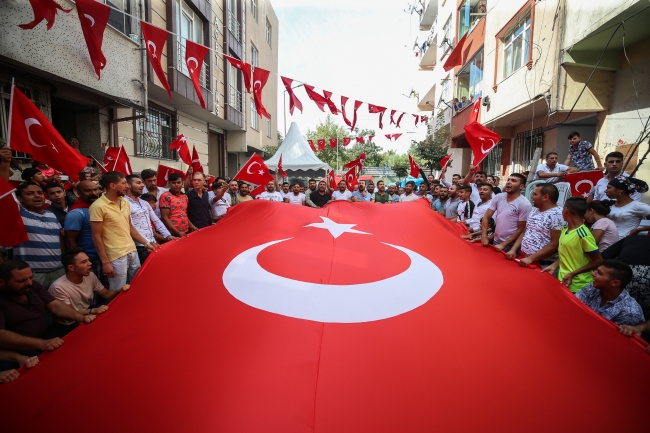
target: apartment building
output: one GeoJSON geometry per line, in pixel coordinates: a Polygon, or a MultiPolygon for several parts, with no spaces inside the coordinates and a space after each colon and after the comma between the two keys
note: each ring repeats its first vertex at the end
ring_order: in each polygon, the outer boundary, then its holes
{"type": "MultiPolygon", "coordinates": [[[[265,145],[275,143],[277,108],[277,78],[272,74],[264,90],[263,101],[273,120],[261,127],[262,120],[248,108],[251,99],[246,93],[240,71],[231,69],[223,53],[247,61],[255,61],[262,68],[277,71],[279,23],[270,2],[265,0],[113,0],[106,3],[113,8],[104,36],[103,49],[107,64],[99,81],[92,68],[74,4],[67,0],[58,0],[62,7],[73,10],[68,14],[59,13],[51,30],[46,31],[44,23],[32,30],[22,30],[16,25],[32,21],[32,10],[28,3],[4,3],[0,15],[0,95],[4,102],[0,106],[0,133],[6,138],[11,78],[39,106],[66,140],[78,138],[81,152],[102,160],[106,146],[124,145],[135,173],[147,168],[156,168],[159,163],[182,169],[187,168],[168,145],[179,134],[184,134],[190,146],[195,146],[205,170],[213,175],[232,176],[253,152],[262,152],[265,145]],[[141,18],[170,32],[163,54],[162,65],[166,72],[172,95],[171,100],[153,71],[144,51],[139,22],[141,18]],[[207,109],[201,107],[184,61],[186,39],[208,46],[212,49],[205,60],[200,78],[202,95],[207,109]],[[259,53],[256,60],[247,57],[255,52],[259,53]]],[[[15,155],[25,163],[29,163],[29,155],[15,155]]]]}
{"type": "MultiPolygon", "coordinates": [[[[644,24],[650,16],[650,5],[643,1],[633,1],[623,4],[601,0],[510,0],[506,2],[478,0],[433,0],[424,3],[420,18],[421,30],[430,29],[431,43],[420,61],[420,70],[430,75],[429,88],[420,92],[419,109],[430,110],[442,102],[451,105],[454,98],[470,100],[483,97],[478,122],[501,134],[502,140],[481,165],[486,172],[503,175],[528,170],[537,149],[541,149],[541,156],[555,150],[563,161],[568,152],[568,134],[575,130],[594,145],[601,157],[616,149],[631,157],[628,172],[636,168],[638,158],[648,151],[648,143],[641,143],[633,154],[637,139],[650,113],[650,89],[642,77],[650,65],[650,55],[643,48],[650,36],[650,28],[644,24]],[[467,37],[461,53],[461,63],[446,75],[442,66],[450,52],[440,53],[448,40],[454,48],[465,33],[467,37]],[[435,55],[428,54],[434,48],[435,55]]],[[[454,172],[466,172],[472,156],[462,128],[468,123],[471,109],[454,111],[448,126],[452,132],[451,148],[454,155],[454,172]]],[[[644,164],[635,175],[650,181],[650,172],[644,164]]]]}

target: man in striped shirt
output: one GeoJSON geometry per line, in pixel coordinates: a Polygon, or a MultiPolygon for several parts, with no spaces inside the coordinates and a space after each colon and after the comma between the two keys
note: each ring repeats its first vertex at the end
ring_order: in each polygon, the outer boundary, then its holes
{"type": "Polygon", "coordinates": [[[41,186],[34,182],[29,181],[21,183],[16,191],[16,196],[20,204],[20,213],[26,229],[29,241],[18,245],[14,249],[14,259],[27,262],[34,273],[33,279],[47,288],[54,281],[66,273],[60,261],[61,255],[61,240],[62,228],[54,214],[48,210],[44,210],[44,194],[41,186]]]}

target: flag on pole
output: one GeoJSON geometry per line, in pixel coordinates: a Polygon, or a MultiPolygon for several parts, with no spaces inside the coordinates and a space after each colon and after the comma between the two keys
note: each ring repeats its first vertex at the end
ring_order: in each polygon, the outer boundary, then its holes
{"type": "Polygon", "coordinates": [[[418,177],[420,172],[420,168],[416,161],[412,158],[410,154],[408,155],[410,167],[410,174],[412,177],[416,178],[418,177]]]}
{"type": "Polygon", "coordinates": [[[186,138],[183,134],[179,134],[177,138],[172,141],[170,145],[170,150],[177,150],[177,152],[182,161],[189,166],[193,165],[192,164],[192,160],[186,138]]]}
{"type": "Polygon", "coordinates": [[[106,59],[102,51],[103,38],[106,27],[108,23],[111,8],[102,3],[92,0],[77,0],[76,3],[79,19],[92,64],[99,80],[101,71],[106,65],[106,59]]]}
{"type": "Polygon", "coordinates": [[[465,134],[467,140],[472,150],[473,156],[473,160],[472,165],[477,166],[500,141],[500,135],[490,130],[479,123],[475,122],[464,126],[465,134]]]}
{"type": "Polygon", "coordinates": [[[594,170],[588,171],[567,174],[563,180],[571,185],[571,195],[574,196],[587,198],[589,196],[589,192],[593,189],[597,182],[603,178],[603,172],[598,170],[594,170]]]}
{"type": "Polygon", "coordinates": [[[172,99],[170,87],[166,75],[162,66],[161,61],[163,54],[163,49],[169,33],[165,30],[150,24],[144,21],[140,21],[143,37],[146,44],[148,56],[153,69],[156,75],[161,82],[162,86],[166,89],[170,100],[172,99]]]}
{"type": "Polygon", "coordinates": [[[280,154],[277,167],[279,172],[281,173],[284,178],[288,177],[287,173],[284,170],[282,166],[282,154],[280,154]]]}
{"type": "Polygon", "coordinates": [[[7,247],[11,247],[29,241],[28,237],[20,212],[18,204],[13,194],[15,190],[14,186],[7,182],[4,178],[0,177],[0,214],[4,228],[3,230],[0,230],[0,246],[7,247]]]}

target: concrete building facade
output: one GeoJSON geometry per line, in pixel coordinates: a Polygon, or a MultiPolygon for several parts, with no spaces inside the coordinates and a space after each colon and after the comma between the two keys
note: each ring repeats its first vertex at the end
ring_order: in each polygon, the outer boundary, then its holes
{"type": "MultiPolygon", "coordinates": [[[[61,0],[60,4],[71,12],[58,14],[52,30],[46,31],[44,22],[32,30],[23,30],[16,25],[32,21],[32,9],[28,3],[3,2],[0,15],[0,96],[3,100],[0,110],[0,137],[7,138],[10,82],[12,78],[48,117],[66,140],[79,139],[81,152],[102,161],[106,146],[125,146],[134,172],[156,167],[160,163],[182,169],[188,168],[168,146],[177,135],[184,134],[190,146],[195,146],[206,172],[216,176],[233,176],[253,152],[262,152],[264,147],[277,141],[277,77],[272,74],[263,92],[263,101],[272,118],[270,125],[252,115],[241,72],[230,68],[224,53],[251,63],[252,43],[261,53],[256,65],[273,72],[277,72],[279,23],[269,0],[149,0],[107,2],[113,8],[104,35],[103,50],[107,63],[99,81],[91,65],[74,2],[61,0]],[[152,69],[143,47],[139,18],[170,32],[163,53],[162,65],[172,92],[171,101],[152,69]],[[202,109],[185,65],[185,40],[190,40],[212,48],[204,61],[200,81],[206,109],[202,109]],[[256,8],[257,20],[248,17],[256,8]],[[266,28],[273,29],[266,42],[266,28]]],[[[15,155],[24,164],[29,163],[29,155],[15,155]]]]}

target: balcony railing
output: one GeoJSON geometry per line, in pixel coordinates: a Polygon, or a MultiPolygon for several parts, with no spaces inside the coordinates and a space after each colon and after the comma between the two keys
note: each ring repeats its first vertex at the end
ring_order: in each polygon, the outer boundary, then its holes
{"type": "Polygon", "coordinates": [[[229,87],[229,99],[228,104],[236,110],[240,112],[241,113],[243,113],[242,106],[242,93],[233,86],[231,84],[229,87]]]}
{"type": "MultiPolygon", "coordinates": [[[[177,47],[178,63],[177,61],[178,68],[177,68],[180,72],[189,77],[189,72],[185,60],[185,47],[180,40],[177,40],[177,47]]],[[[208,90],[210,89],[209,82],[209,76],[207,63],[203,60],[202,64],[199,82],[201,86],[208,90]]]]}
{"type": "Polygon", "coordinates": [[[241,43],[241,26],[237,19],[237,18],[233,13],[229,11],[228,14],[228,28],[230,32],[234,35],[237,41],[241,43]]]}

